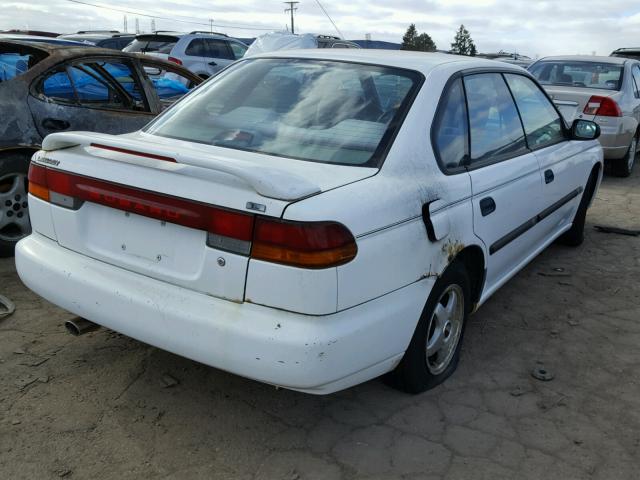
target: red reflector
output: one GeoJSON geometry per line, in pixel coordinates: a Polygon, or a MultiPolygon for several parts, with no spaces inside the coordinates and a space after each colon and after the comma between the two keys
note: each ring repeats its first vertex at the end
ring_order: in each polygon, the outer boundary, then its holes
{"type": "Polygon", "coordinates": [[[183,63],[180,59],[173,57],[169,56],[168,59],[168,61],[175,63],[179,65],[183,65],[183,63]]]}
{"type": "Polygon", "coordinates": [[[355,257],[357,250],[355,239],[349,230],[341,224],[333,222],[295,222],[258,217],[255,223],[255,231],[251,257],[258,259],[300,267],[313,268],[326,268],[347,263],[355,257]]]}
{"type": "Polygon", "coordinates": [[[93,147],[127,154],[149,158],[165,161],[176,163],[175,159],[171,157],[154,154],[151,153],[141,152],[123,148],[100,144],[95,143],[91,143],[90,146],[93,147]]]}
{"type": "Polygon", "coordinates": [[[620,117],[622,116],[622,112],[618,104],[612,98],[595,95],[591,96],[584,109],[583,113],[590,115],[620,117]]]}
{"type": "Polygon", "coordinates": [[[251,241],[253,229],[254,215],[228,210],[203,204],[193,201],[138,189],[93,178],[81,176],[47,168],[47,182],[50,191],[78,199],[95,203],[184,226],[244,241],[251,241]]]}

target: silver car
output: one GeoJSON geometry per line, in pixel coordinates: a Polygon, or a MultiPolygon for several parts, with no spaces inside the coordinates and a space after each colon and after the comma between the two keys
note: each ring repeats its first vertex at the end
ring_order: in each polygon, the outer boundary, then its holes
{"type": "Polygon", "coordinates": [[[156,32],[152,34],[143,34],[136,36],[134,41],[122,50],[129,52],[134,52],[146,54],[173,62],[186,68],[202,78],[205,79],[244,56],[248,46],[238,40],[221,33],[212,33],[195,31],[188,34],[172,32],[156,32]]]}
{"type": "Polygon", "coordinates": [[[638,149],[638,139],[640,120],[640,62],[631,59],[611,57],[589,56],[559,56],[542,58],[531,65],[528,69],[544,87],[569,125],[576,119],[592,120],[599,124],[601,129],[600,141],[603,147],[605,160],[611,164],[613,174],[624,177],[629,176],[632,170],[638,149]]]}

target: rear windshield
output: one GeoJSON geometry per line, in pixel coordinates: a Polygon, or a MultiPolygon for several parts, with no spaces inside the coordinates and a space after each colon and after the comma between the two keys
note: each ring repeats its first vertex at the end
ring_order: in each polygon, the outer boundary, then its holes
{"type": "Polygon", "coordinates": [[[544,85],[560,85],[612,90],[617,90],[621,89],[623,70],[623,65],[618,65],[606,63],[573,61],[542,61],[533,65],[530,69],[531,73],[544,85]]]}
{"type": "Polygon", "coordinates": [[[156,53],[169,54],[177,42],[179,38],[170,36],[152,36],[148,37],[139,37],[134,40],[127,46],[123,50],[127,52],[139,52],[143,53],[152,52],[156,53]]]}
{"type": "Polygon", "coordinates": [[[636,60],[640,60],[640,51],[620,51],[618,52],[614,52],[610,55],[613,57],[619,57],[632,59],[636,60]]]}
{"type": "Polygon", "coordinates": [[[47,54],[42,51],[25,47],[17,47],[12,45],[0,47],[0,82],[8,81],[25,73],[36,64],[48,56],[47,54]]]}
{"type": "Polygon", "coordinates": [[[240,150],[244,150],[304,160],[344,165],[379,166],[396,130],[418,87],[422,77],[418,72],[377,66],[341,62],[293,59],[252,59],[239,62],[201,87],[148,127],[146,131],[156,135],[240,150]]]}

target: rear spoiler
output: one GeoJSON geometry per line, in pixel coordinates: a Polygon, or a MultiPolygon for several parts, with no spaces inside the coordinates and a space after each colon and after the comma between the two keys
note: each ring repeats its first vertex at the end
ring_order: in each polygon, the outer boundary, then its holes
{"type": "MultiPolygon", "coordinates": [[[[118,151],[135,157],[150,158],[218,171],[229,174],[242,180],[248,184],[259,194],[265,197],[288,201],[297,200],[321,192],[320,187],[300,176],[281,169],[261,165],[243,160],[230,160],[216,155],[197,153],[191,151],[171,153],[172,157],[167,157],[166,148],[127,137],[89,132],[61,132],[47,135],[42,143],[42,151],[52,151],[79,146],[90,147],[99,144],[101,148],[118,151]]],[[[149,162],[143,162],[146,167],[149,162]]]]}

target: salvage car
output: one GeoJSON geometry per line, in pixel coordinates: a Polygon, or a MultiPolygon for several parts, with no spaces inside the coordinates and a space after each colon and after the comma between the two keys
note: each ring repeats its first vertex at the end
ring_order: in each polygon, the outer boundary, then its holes
{"type": "Polygon", "coordinates": [[[33,158],[29,178],[33,233],[18,243],[15,262],[21,279],[31,290],[84,319],[73,329],[79,334],[90,321],[169,351],[239,375],[302,392],[328,394],[390,372],[390,381],[407,392],[421,392],[440,383],[455,371],[469,315],[556,238],[572,246],[582,243],[586,212],[601,180],[602,154],[596,123],[577,118],[569,128],[535,79],[518,66],[461,56],[348,49],[318,49],[281,52],[243,59],[217,75],[137,133],[117,136],[78,132],[51,134],[33,158]]]}
{"type": "Polygon", "coordinates": [[[80,129],[99,132],[124,133],[137,130],[203,80],[184,69],[164,61],[93,47],[77,47],[0,40],[0,102],[3,120],[0,124],[0,256],[12,256],[15,243],[30,232],[28,205],[26,201],[27,181],[26,175],[31,155],[39,149],[43,138],[53,132],[80,129]]]}
{"type": "Polygon", "coordinates": [[[558,56],[542,58],[528,68],[531,72],[545,88],[568,122],[572,122],[575,118],[593,120],[600,126],[602,133],[599,140],[603,147],[605,160],[611,164],[612,171],[616,176],[627,177],[631,174],[639,148],[640,130],[640,62],[624,58],[589,56],[558,56]]]}

